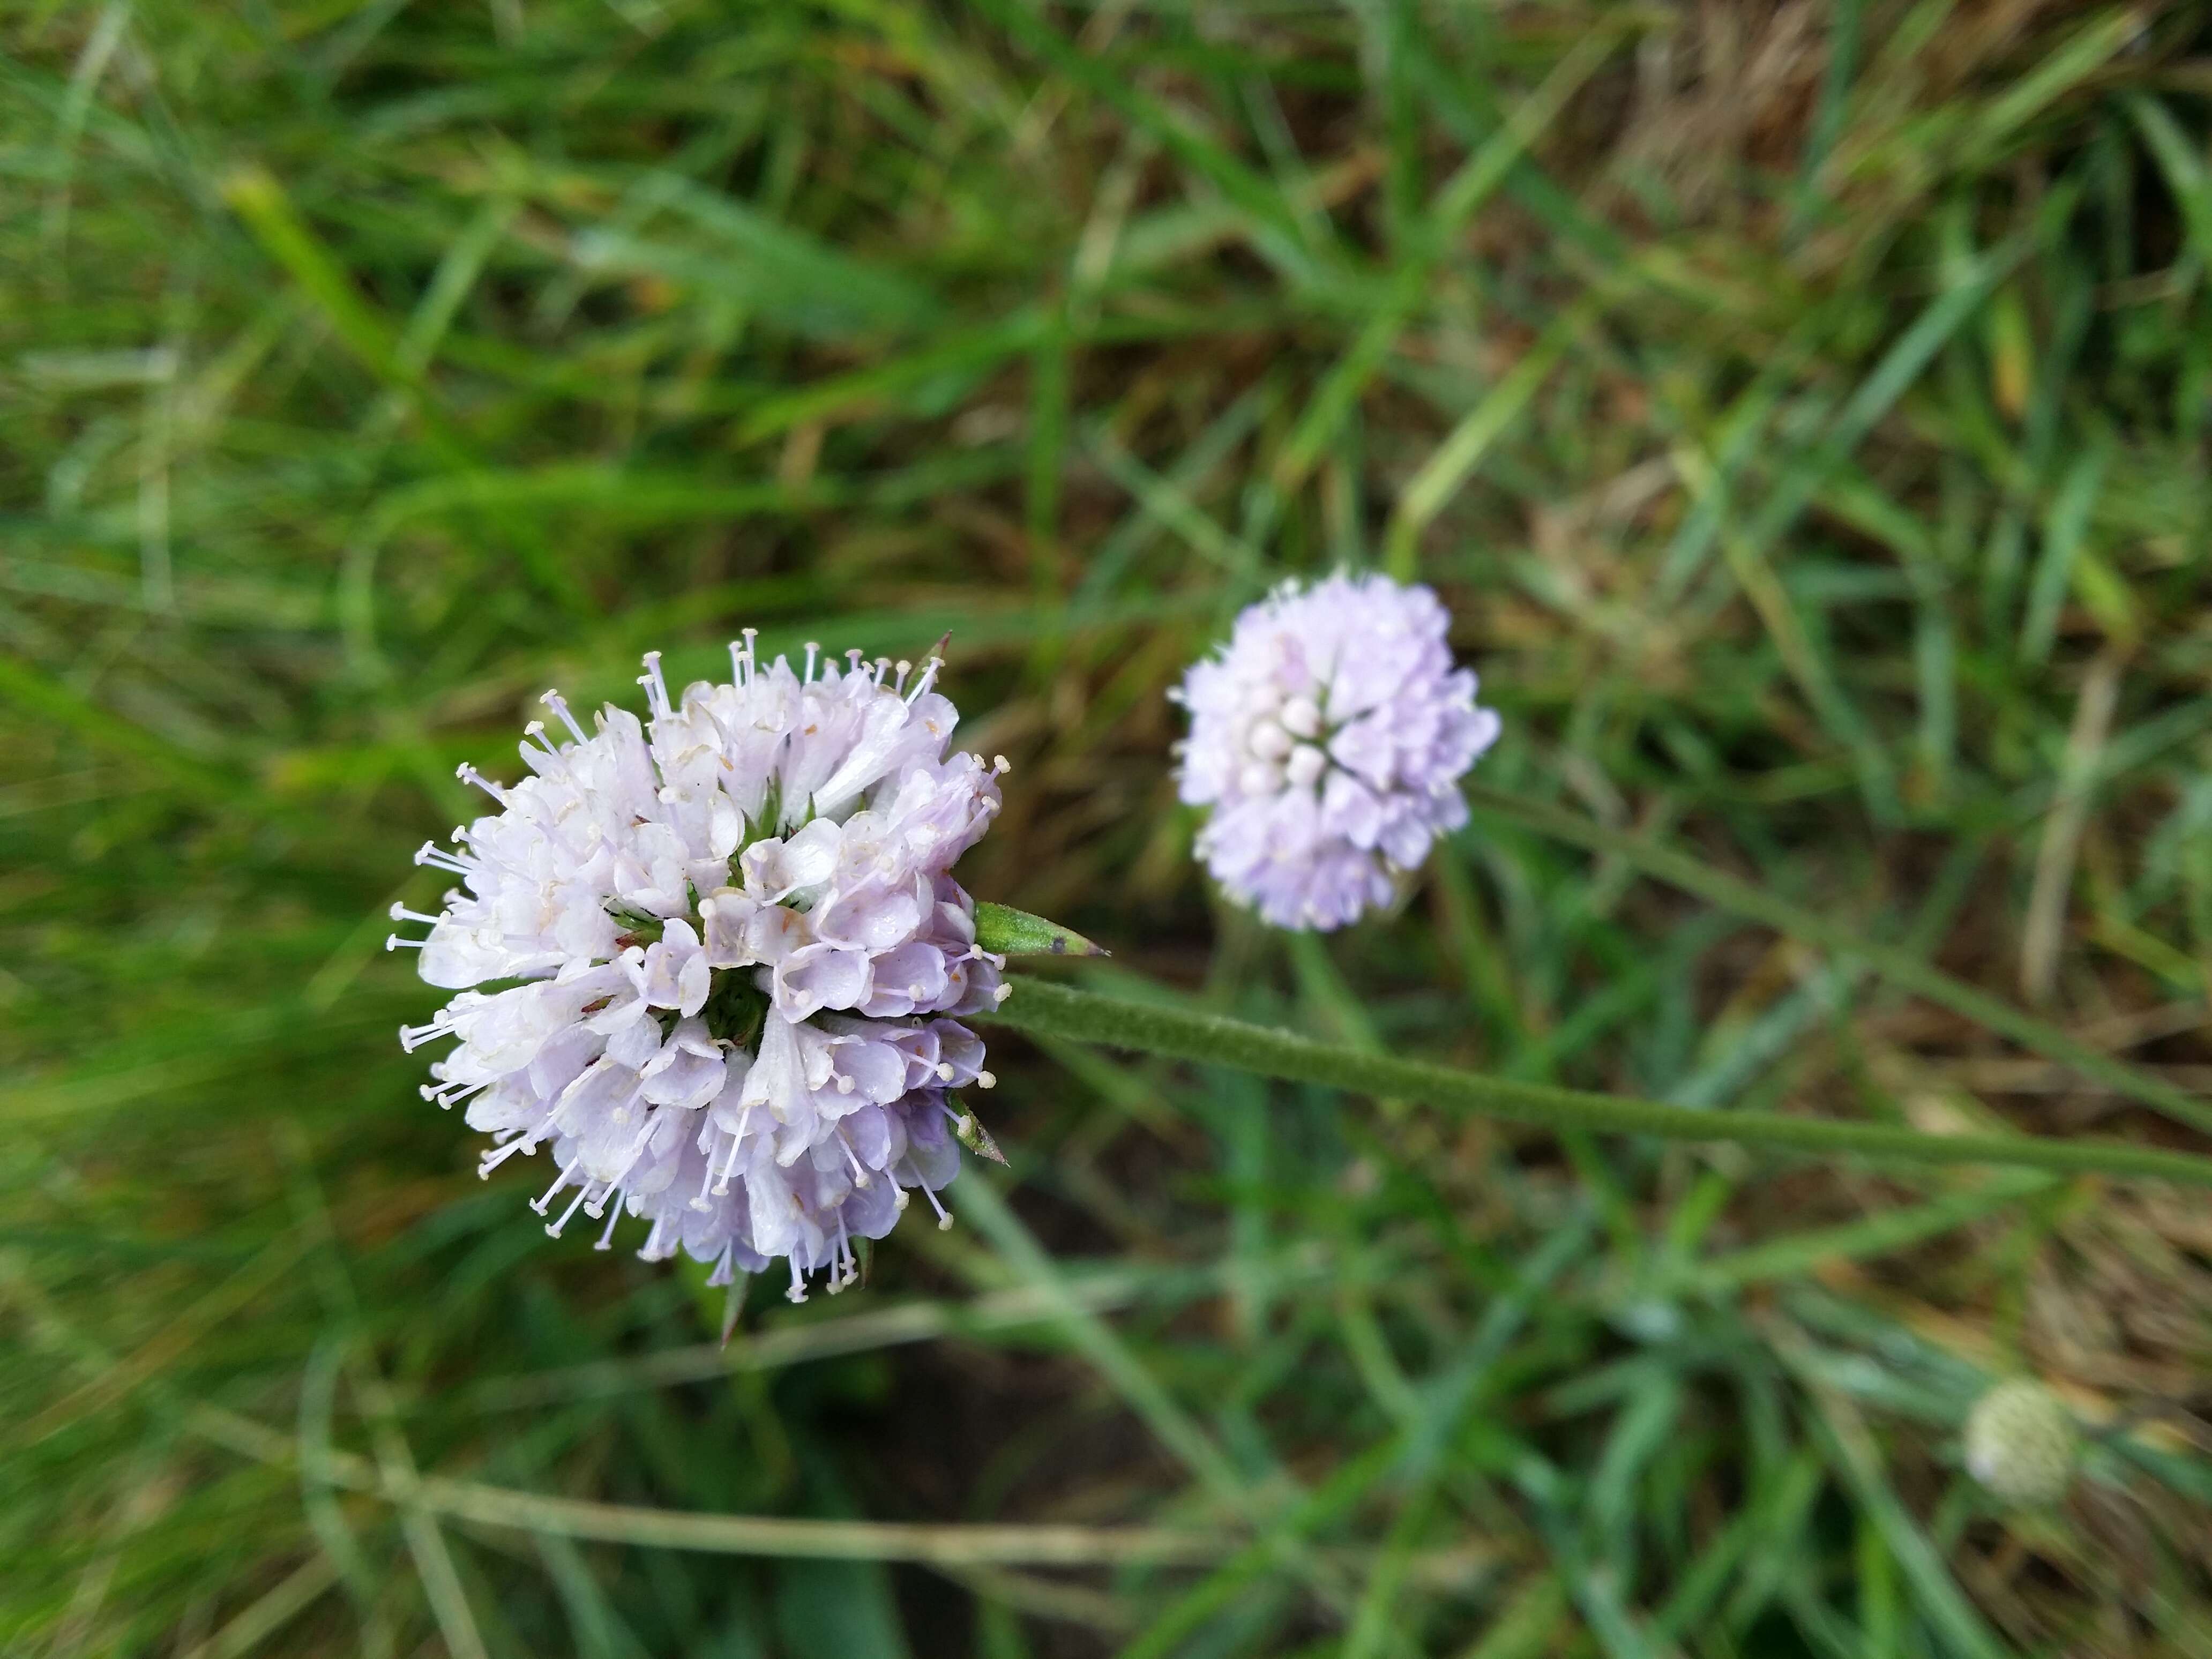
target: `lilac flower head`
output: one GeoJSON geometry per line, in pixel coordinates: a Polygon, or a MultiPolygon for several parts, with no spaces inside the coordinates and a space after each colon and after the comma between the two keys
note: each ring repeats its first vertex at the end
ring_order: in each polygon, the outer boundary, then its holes
{"type": "Polygon", "coordinates": [[[1181,799],[1213,810],[1197,842],[1197,853],[1229,895],[1279,927],[1334,929],[1392,898],[1394,874],[1419,866],[1435,836],[1466,822],[1458,781],[1499,732],[1497,713],[1475,704],[1476,675],[1452,665],[1445,610],[1426,586],[1401,586],[1382,576],[1337,574],[1308,586],[1289,582],[1241,614],[1224,647],[1193,665],[1173,696],[1190,712],[1191,732],[1180,754],[1181,799]]]}
{"type": "Polygon", "coordinates": [[[495,1139],[479,1172],[545,1147],[556,1172],[534,1209],[565,1203],[547,1231],[557,1237],[578,1210],[605,1222],[604,1249],[625,1213],[648,1224],[641,1255],[664,1260],[680,1248],[715,1267],[716,1284],[787,1259],[793,1300],[804,1299],[805,1274],[825,1270],[833,1292],[858,1277],[854,1239],[883,1237],[918,1188],[949,1226],[935,1192],[953,1179],[971,1118],[948,1103],[948,1091],[993,1085],[981,1042],[960,1019],[1003,1000],[1002,959],[976,947],[973,902],[949,872],[997,811],[1003,763],[945,750],[958,714],[933,688],[939,665],[822,661],[810,644],[803,668],[757,663],[750,633],[732,651],[732,684],[695,683],[672,701],[654,653],[646,657],[648,719],[608,706],[587,734],[556,693],[545,696],[566,736],[532,721],[520,752],[530,775],[507,787],[461,769],[498,807],[416,858],[460,878],[435,916],[394,908],[394,917],[429,924],[428,938],[387,942],[419,948],[422,978],[458,993],[431,1022],[400,1033],[405,1048],[453,1036],[423,1093],[495,1139]]]}

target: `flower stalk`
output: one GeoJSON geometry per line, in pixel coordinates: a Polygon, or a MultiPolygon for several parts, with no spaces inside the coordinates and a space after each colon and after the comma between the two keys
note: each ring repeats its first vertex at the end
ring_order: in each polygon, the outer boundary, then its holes
{"type": "Polygon", "coordinates": [[[1933,1134],[1891,1125],[1752,1112],[1716,1113],[1626,1097],[1504,1079],[1425,1061],[1354,1049],[1215,1014],[1127,1000],[1018,975],[1012,998],[980,1018],[1027,1033],[1201,1062],[1362,1094],[1421,1101],[1448,1112],[1478,1114],[1556,1130],[1576,1129],[1766,1148],[1804,1154],[1838,1154],[1919,1164],[1977,1164],[2163,1180],[2186,1186],[2212,1187],[2212,1158],[2089,1139],[2051,1139],[2021,1134],[1933,1134]]]}

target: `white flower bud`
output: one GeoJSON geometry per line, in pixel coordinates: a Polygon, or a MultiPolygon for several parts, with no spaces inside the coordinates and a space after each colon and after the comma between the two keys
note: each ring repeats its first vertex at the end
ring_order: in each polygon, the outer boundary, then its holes
{"type": "Polygon", "coordinates": [[[2063,1403],[2051,1389],[2035,1379],[2018,1378],[1998,1383],[1985,1392],[1970,1413],[1964,1434],[1965,1462],[1975,1479],[1993,1496],[2008,1504],[2037,1508],[2058,1502],[2070,1486],[2078,1450],[2075,1425],[2063,1403]]]}
{"type": "Polygon", "coordinates": [[[1318,735],[1321,729],[1320,709],[1312,699],[1302,696],[1292,697],[1284,703],[1279,718],[1281,725],[1293,736],[1302,738],[1312,738],[1318,735]]]}
{"type": "Polygon", "coordinates": [[[1253,754],[1266,761],[1280,761],[1291,751],[1292,741],[1291,734],[1276,720],[1266,720],[1255,724],[1248,740],[1248,747],[1253,754]]]}

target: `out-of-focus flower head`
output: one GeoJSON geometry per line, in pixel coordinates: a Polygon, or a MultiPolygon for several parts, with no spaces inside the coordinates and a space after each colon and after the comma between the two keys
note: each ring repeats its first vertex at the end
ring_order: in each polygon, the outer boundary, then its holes
{"type": "Polygon", "coordinates": [[[494,1138],[479,1173],[545,1148],[556,1171],[535,1206],[556,1237],[579,1211],[605,1223],[603,1249],[626,1214],[647,1224],[641,1255],[658,1261],[681,1249],[714,1267],[715,1284],[786,1259],[794,1301],[817,1271],[835,1291],[858,1277],[854,1239],[883,1237],[918,1188],[950,1225],[935,1193],[955,1177],[968,1119],[949,1091],[992,1085],[981,1042],[960,1019],[1004,1000],[1003,959],[976,946],[974,903],[949,872],[991,823],[1004,764],[945,750],[958,714],[934,686],[939,665],[846,660],[758,663],[750,633],[732,649],[732,684],[695,683],[672,701],[654,653],[645,659],[647,720],[609,705],[587,733],[557,693],[544,697],[562,732],[532,721],[520,752],[530,775],[507,787],[462,769],[499,809],[454,831],[453,850],[427,843],[416,859],[460,878],[434,917],[394,908],[394,917],[429,924],[428,938],[387,942],[420,948],[422,978],[458,993],[432,1021],[401,1032],[405,1047],[456,1037],[422,1092],[494,1138]]]}
{"type": "Polygon", "coordinates": [[[1174,697],[1188,709],[1192,730],[1180,752],[1179,787],[1184,801],[1212,809],[1196,845],[1199,855],[1230,896],[1279,927],[1333,929],[1392,899],[1395,876],[1421,863],[1434,837],[1466,822],[1458,781],[1498,734],[1498,714],[1475,703],[1476,675],[1454,666],[1447,641],[1449,617],[1431,590],[1375,575],[1336,574],[1307,586],[1289,582],[1242,613],[1225,647],[1191,667],[1174,697]]]}

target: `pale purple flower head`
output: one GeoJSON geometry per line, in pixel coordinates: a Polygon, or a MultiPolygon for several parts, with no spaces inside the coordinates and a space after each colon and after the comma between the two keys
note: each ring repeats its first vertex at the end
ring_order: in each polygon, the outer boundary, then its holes
{"type": "Polygon", "coordinates": [[[1002,959],[977,948],[972,902],[949,872],[1000,807],[996,763],[945,750],[957,711],[933,689],[938,666],[863,661],[758,664],[749,633],[732,650],[732,684],[694,683],[672,702],[654,653],[647,657],[647,720],[610,705],[586,734],[556,693],[546,695],[566,738],[532,721],[520,753],[531,775],[506,787],[461,769],[499,807],[416,857],[462,879],[436,916],[393,910],[431,929],[420,941],[422,976],[459,993],[429,1024],[401,1032],[405,1047],[455,1036],[422,1092],[495,1138],[479,1172],[546,1147],[557,1172],[534,1206],[542,1214],[569,1194],[548,1231],[557,1237],[577,1211],[607,1218],[603,1249],[625,1212],[649,1224],[641,1255],[663,1260],[680,1248],[714,1267],[717,1284],[786,1258],[795,1301],[809,1273],[825,1269],[833,1291],[858,1276],[854,1239],[886,1235],[917,1188],[949,1225],[936,1194],[959,1167],[954,1138],[974,1127],[946,1091],[992,1085],[981,1042],[959,1019],[1003,1000],[1002,959]]]}
{"type": "Polygon", "coordinates": [[[1173,696],[1189,710],[1192,731],[1179,756],[1181,799],[1212,810],[1196,844],[1199,855],[1230,896],[1279,927],[1334,929],[1393,897],[1395,874],[1419,866],[1435,836],[1466,822],[1458,781],[1499,732],[1497,713],[1475,704],[1476,675],[1454,667],[1447,641],[1449,616],[1429,587],[1401,586],[1381,575],[1336,574],[1308,586],[1289,582],[1241,614],[1224,647],[1193,665],[1173,696]]]}

